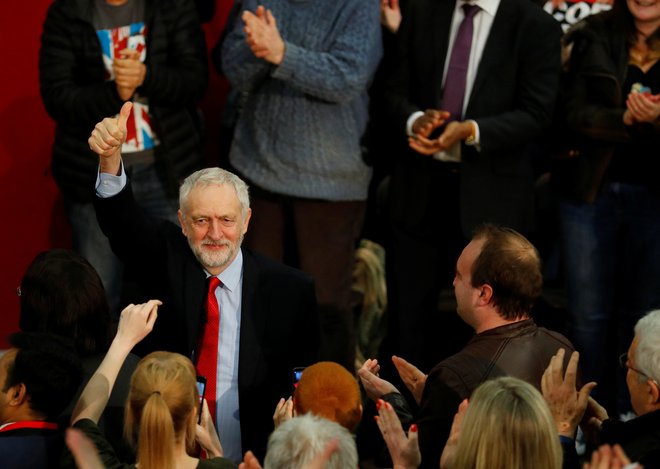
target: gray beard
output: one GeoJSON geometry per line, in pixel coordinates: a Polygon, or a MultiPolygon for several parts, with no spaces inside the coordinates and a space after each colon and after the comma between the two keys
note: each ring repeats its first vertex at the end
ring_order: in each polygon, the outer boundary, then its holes
{"type": "Polygon", "coordinates": [[[225,267],[235,256],[242,244],[243,239],[243,235],[241,235],[236,245],[230,243],[222,245],[229,247],[228,249],[222,252],[216,253],[211,253],[204,251],[201,245],[199,246],[194,245],[188,237],[188,243],[198,261],[206,270],[225,267]]]}

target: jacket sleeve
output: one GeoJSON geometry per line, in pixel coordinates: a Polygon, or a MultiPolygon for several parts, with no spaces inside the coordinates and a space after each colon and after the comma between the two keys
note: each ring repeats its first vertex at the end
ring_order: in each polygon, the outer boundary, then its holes
{"type": "Polygon", "coordinates": [[[419,444],[422,457],[422,468],[437,467],[437,465],[450,432],[454,416],[458,409],[461,399],[457,392],[448,385],[443,378],[443,371],[435,369],[428,376],[423,393],[417,422],[419,433],[419,444]]]}
{"type": "MultiPolygon", "coordinates": [[[[93,29],[89,25],[89,31],[81,30],[87,25],[81,25],[80,20],[74,17],[65,3],[60,1],[54,1],[49,8],[43,28],[39,58],[40,90],[46,110],[52,118],[58,122],[73,125],[87,125],[91,122],[97,122],[106,116],[115,115],[123,104],[117,93],[114,81],[103,81],[83,80],[80,73],[81,59],[76,51],[80,43],[91,37],[96,40],[93,29]]],[[[99,66],[102,67],[101,59],[99,55],[99,66]]]]}
{"type": "Polygon", "coordinates": [[[208,68],[205,41],[193,1],[179,0],[172,3],[159,0],[155,9],[152,31],[148,32],[150,36],[146,62],[147,70],[144,82],[137,92],[148,97],[150,105],[182,107],[192,105],[204,95],[208,80],[208,68]]]}
{"type": "MultiPolygon", "coordinates": [[[[418,77],[411,76],[411,70],[414,62],[413,57],[417,38],[416,34],[420,34],[420,30],[425,30],[424,26],[418,21],[422,14],[418,10],[422,8],[421,1],[408,1],[406,5],[406,9],[403,13],[401,25],[396,35],[389,60],[390,66],[384,79],[384,106],[389,116],[393,121],[393,127],[399,130],[401,138],[405,138],[406,122],[412,113],[422,110],[414,101],[411,93],[418,77]]],[[[434,77],[429,72],[426,77],[434,77]]],[[[435,60],[443,60],[440,56],[435,60]]],[[[422,92],[418,88],[417,92],[422,92]]],[[[433,60],[430,58],[429,63],[433,60]]]]}
{"type": "Polygon", "coordinates": [[[621,94],[621,86],[617,77],[613,59],[606,51],[610,48],[605,44],[607,40],[595,31],[585,22],[580,29],[575,32],[570,61],[569,84],[565,99],[567,126],[578,133],[605,142],[619,142],[628,140],[629,134],[623,122],[623,115],[625,111],[621,94]]]}
{"type": "Polygon", "coordinates": [[[147,217],[137,204],[135,200],[130,182],[117,195],[106,198],[94,197],[94,206],[99,226],[110,242],[113,251],[125,264],[132,264],[138,262],[156,272],[165,271],[160,269],[165,269],[165,258],[164,253],[167,251],[165,237],[167,231],[175,229],[175,225],[167,221],[154,219],[147,217]]]}
{"type": "Polygon", "coordinates": [[[485,117],[475,117],[480,133],[480,145],[482,153],[496,152],[510,148],[513,142],[524,143],[541,134],[544,129],[550,126],[559,88],[561,65],[561,29],[558,23],[549,17],[538,15],[520,23],[520,42],[518,46],[518,57],[517,78],[515,84],[507,84],[515,87],[510,109],[494,113],[485,117]]]}

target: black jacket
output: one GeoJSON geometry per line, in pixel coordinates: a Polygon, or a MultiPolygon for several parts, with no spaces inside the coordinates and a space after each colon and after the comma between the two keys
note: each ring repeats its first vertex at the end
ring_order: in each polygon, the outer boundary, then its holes
{"type": "MultiPolygon", "coordinates": [[[[39,62],[41,93],[47,113],[57,122],[52,165],[54,178],[65,195],[77,201],[92,201],[98,158],[89,148],[87,140],[96,123],[107,117],[117,114],[123,103],[117,93],[114,81],[106,81],[100,44],[92,23],[94,0],[56,0],[49,8],[43,31],[39,62]]],[[[193,3],[185,0],[145,0],[145,23],[147,27],[147,54],[145,62],[147,73],[143,84],[137,91],[148,98],[150,111],[156,131],[161,143],[156,149],[156,164],[164,186],[171,196],[176,196],[179,181],[196,169],[201,164],[199,121],[195,105],[206,89],[208,76],[204,38],[193,3]]]]}
{"type": "Polygon", "coordinates": [[[643,465],[645,469],[660,469],[660,410],[656,410],[625,422],[614,420],[607,420],[603,422],[601,434],[601,443],[620,444],[631,461],[638,462],[643,465]]]}
{"type": "Polygon", "coordinates": [[[617,145],[623,145],[643,135],[660,135],[660,119],[653,123],[638,123],[630,127],[624,126],[623,117],[626,97],[622,92],[628,69],[628,49],[625,34],[617,30],[610,11],[586,18],[568,32],[564,42],[572,45],[569,67],[565,77],[566,87],[562,94],[560,106],[565,114],[565,125],[570,133],[572,157],[558,161],[553,174],[553,182],[561,195],[578,202],[593,202],[607,178],[607,171],[614,154],[617,145]]]}

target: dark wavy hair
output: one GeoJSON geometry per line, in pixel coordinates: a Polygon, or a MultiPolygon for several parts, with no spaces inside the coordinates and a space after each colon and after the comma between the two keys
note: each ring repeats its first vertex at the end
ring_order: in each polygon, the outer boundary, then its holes
{"type": "Polygon", "coordinates": [[[14,361],[8,364],[7,377],[3,387],[4,392],[12,387],[22,383],[25,387],[30,409],[35,412],[44,415],[46,419],[53,421],[60,415],[69,404],[75,395],[82,381],[82,370],[80,360],[71,341],[51,334],[19,332],[9,336],[10,345],[17,350],[14,361]]]}
{"type": "Polygon", "coordinates": [[[27,332],[45,332],[72,338],[79,353],[82,357],[105,352],[113,335],[112,324],[105,290],[98,274],[88,261],[72,251],[61,249],[55,249],[39,253],[27,269],[21,282],[20,315],[20,329],[27,332]]]}
{"type": "MultiPolygon", "coordinates": [[[[637,42],[637,29],[634,22],[634,18],[627,4],[627,0],[615,0],[611,10],[602,14],[606,15],[614,30],[620,32],[625,35],[628,45],[631,46],[637,42]]],[[[654,33],[647,38],[647,45],[653,50],[660,51],[660,28],[657,28],[654,33]]]]}

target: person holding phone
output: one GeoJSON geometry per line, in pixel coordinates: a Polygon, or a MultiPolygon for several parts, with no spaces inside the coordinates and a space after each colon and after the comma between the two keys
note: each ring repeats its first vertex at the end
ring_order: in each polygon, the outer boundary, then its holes
{"type": "Polygon", "coordinates": [[[562,251],[565,257],[565,270],[569,332],[580,352],[585,380],[601,383],[593,393],[608,408],[625,415],[631,410],[623,370],[616,373],[616,360],[632,340],[635,322],[651,309],[660,308],[660,199],[660,161],[657,157],[660,142],[660,2],[645,4],[631,0],[621,0],[614,3],[612,10],[589,17],[567,35],[565,42],[572,46],[562,103],[567,127],[576,137],[572,143],[570,157],[559,160],[552,177],[559,195],[559,215],[562,251]]]}
{"type": "MultiPolygon", "coordinates": [[[[137,444],[137,460],[135,465],[123,465],[128,468],[150,469],[168,467],[180,469],[194,467],[201,469],[227,469],[236,467],[232,462],[222,457],[222,449],[209,416],[208,406],[204,406],[202,414],[202,425],[196,425],[198,396],[195,368],[190,360],[179,354],[168,352],[154,352],[141,360],[132,378],[127,402],[125,433],[137,444]],[[196,440],[210,459],[201,460],[188,455],[196,440]]],[[[123,467],[97,425],[123,362],[135,345],[151,332],[158,314],[159,300],[151,300],[144,304],[130,305],[122,311],[116,335],[103,361],[84,389],[74,409],[71,420],[72,426],[83,431],[95,444],[105,467],[123,467]]]]}

